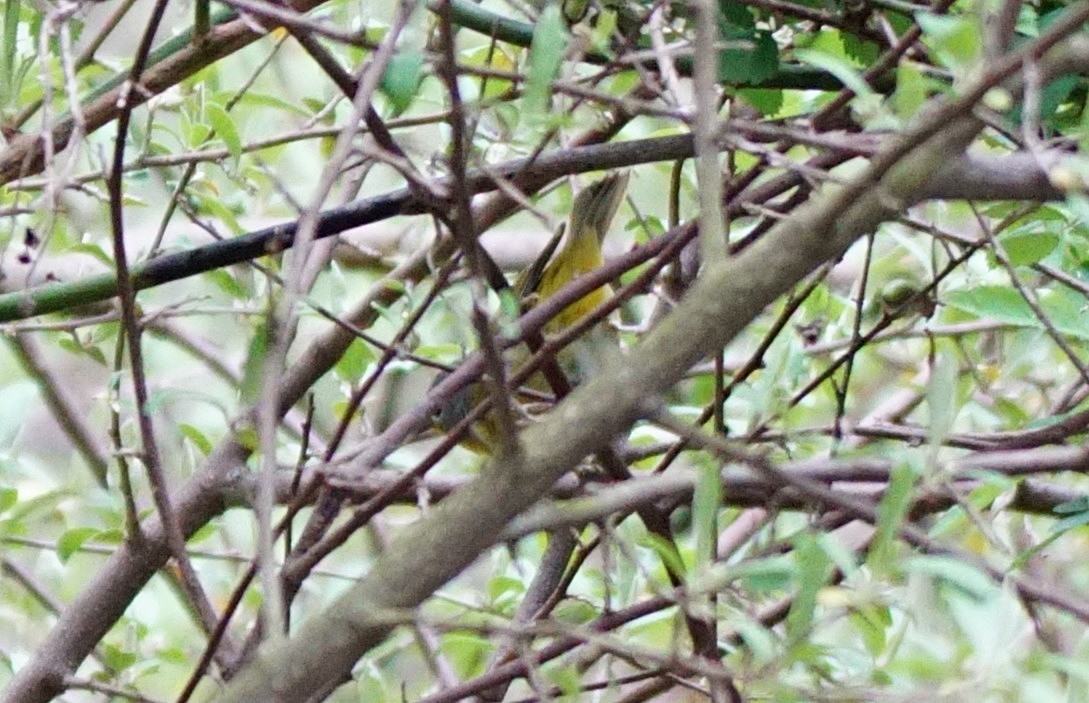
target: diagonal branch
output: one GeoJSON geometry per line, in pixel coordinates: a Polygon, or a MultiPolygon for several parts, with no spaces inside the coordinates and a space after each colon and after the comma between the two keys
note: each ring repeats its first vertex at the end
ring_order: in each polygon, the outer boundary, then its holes
{"type": "MultiPolygon", "coordinates": [[[[853,242],[921,199],[926,183],[953,154],[961,154],[982,127],[970,114],[974,105],[989,88],[1010,77],[1025,54],[1039,55],[1072,32],[1089,14],[1089,5],[1081,4],[1066,12],[1050,30],[967,86],[960,99],[935,101],[897,140],[891,141],[861,174],[839,189],[829,189],[736,256],[711,265],[676,309],[627,356],[575,391],[541,422],[525,430],[522,454],[488,464],[478,479],[414,523],[374,564],[366,577],[307,623],[291,639],[265,648],[257,660],[237,677],[218,700],[226,702],[258,700],[301,701],[349,672],[361,655],[385,639],[391,627],[384,613],[417,606],[490,547],[510,520],[537,501],[564,472],[637,421],[660,394],[672,387],[700,359],[727,344],[770,304],[823,263],[840,257],[853,242]]],[[[354,464],[359,474],[376,465],[382,456],[364,450],[354,464]]],[[[1084,57],[1089,50],[1085,43],[1067,39],[1064,49],[1084,57]]]]}

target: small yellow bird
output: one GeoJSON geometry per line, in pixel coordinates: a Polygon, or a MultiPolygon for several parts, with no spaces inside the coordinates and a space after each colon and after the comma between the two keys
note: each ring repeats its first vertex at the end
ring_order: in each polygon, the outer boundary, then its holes
{"type": "MultiPolygon", "coordinates": [[[[553,295],[571,281],[602,266],[604,262],[602,244],[626,191],[629,174],[624,172],[610,175],[581,190],[575,199],[566,229],[561,228],[533,263],[518,276],[514,288],[520,297],[523,309],[528,310],[553,295]]],[[[612,344],[608,337],[592,330],[557,355],[557,360],[574,383],[593,372],[598,364],[603,344],[612,344]]],[[[544,327],[545,337],[556,336],[580,321],[610,296],[609,286],[602,286],[576,301],[557,314],[544,327]]],[[[482,384],[476,383],[451,398],[436,415],[435,423],[440,429],[449,430],[487,396],[482,384]]],[[[479,453],[490,454],[498,442],[498,430],[492,418],[486,417],[474,426],[461,445],[479,453]]],[[[528,349],[523,345],[514,350],[510,361],[513,367],[528,359],[528,349]]],[[[538,375],[526,385],[536,390],[547,391],[547,384],[538,375]]]]}

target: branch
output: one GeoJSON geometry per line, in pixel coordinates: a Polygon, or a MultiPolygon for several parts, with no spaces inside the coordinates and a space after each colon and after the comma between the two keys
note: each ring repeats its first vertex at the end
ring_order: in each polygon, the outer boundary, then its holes
{"type": "MultiPolygon", "coordinates": [[[[1059,200],[1067,194],[1053,185],[1041,165],[1053,167],[1061,163],[1066,154],[1054,150],[1040,156],[1023,152],[1002,156],[962,156],[945,163],[919,193],[918,199],[1027,200],[1059,200]]],[[[473,195],[498,190],[497,179],[548,180],[593,170],[606,170],[653,162],[690,158],[694,152],[689,134],[571,148],[542,155],[535,160],[519,159],[466,173],[466,185],[473,195]]],[[[142,290],[275,253],[292,246],[298,222],[292,221],[185,251],[162,255],[145,263],[132,265],[134,290],[142,290]]],[[[0,295],[0,324],[107,300],[117,296],[116,278],[111,272],[64,283],[50,283],[25,290],[0,295]]],[[[320,213],[315,237],[322,238],[396,216],[424,214],[427,206],[415,199],[410,188],[402,188],[382,195],[363,199],[320,213]]],[[[450,185],[448,178],[436,181],[438,190],[450,185]]]]}

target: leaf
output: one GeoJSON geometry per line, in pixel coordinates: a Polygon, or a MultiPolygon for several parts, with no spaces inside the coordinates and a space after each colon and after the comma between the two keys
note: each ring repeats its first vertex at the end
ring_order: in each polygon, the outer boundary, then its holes
{"type": "Polygon", "coordinates": [[[849,620],[861,637],[870,655],[876,657],[884,651],[886,645],[888,630],[892,623],[890,614],[887,608],[868,605],[851,611],[849,620]]]}
{"type": "Polygon", "coordinates": [[[935,452],[950,432],[956,416],[957,381],[959,373],[956,357],[947,349],[938,355],[934,363],[930,380],[927,386],[927,403],[929,411],[928,442],[935,452]]]}
{"type": "Polygon", "coordinates": [[[20,0],[5,0],[3,24],[3,45],[1,57],[3,62],[0,66],[0,85],[3,89],[0,93],[0,104],[6,107],[13,96],[15,81],[15,69],[19,20],[20,0]]]}
{"type": "Polygon", "coordinates": [[[205,107],[205,116],[219,137],[224,143],[235,162],[241,157],[243,147],[241,138],[234,121],[226,110],[218,105],[210,104],[205,107]]]}
{"type": "Polygon", "coordinates": [[[448,633],[442,637],[441,650],[448,658],[461,678],[469,678],[477,675],[482,671],[488,655],[493,649],[491,642],[479,633],[466,631],[457,631],[448,633]]]}
{"type": "Polygon", "coordinates": [[[395,116],[404,112],[411,104],[417,95],[419,86],[423,78],[424,55],[417,50],[407,50],[396,53],[389,61],[382,76],[379,87],[382,92],[390,101],[395,116]]]}
{"type": "Polygon", "coordinates": [[[368,366],[375,361],[375,356],[369,346],[359,340],[348,346],[347,350],[337,363],[334,370],[339,378],[351,382],[355,382],[362,378],[368,366]]]}
{"type": "Polygon", "coordinates": [[[854,552],[837,538],[828,533],[818,533],[815,538],[834,565],[847,577],[854,575],[858,570],[857,560],[854,552]]]}
{"type": "Polygon", "coordinates": [[[851,59],[863,67],[871,65],[877,60],[880,54],[880,50],[876,44],[870,41],[862,39],[858,36],[852,33],[842,34],[843,45],[845,56],[851,59]]]}
{"type": "Polygon", "coordinates": [[[551,615],[556,622],[568,624],[588,624],[601,614],[599,610],[586,600],[579,598],[564,598],[557,606],[551,615]]]}
{"type": "Polygon", "coordinates": [[[237,276],[229,270],[221,268],[206,272],[202,275],[210,280],[215,285],[233,298],[240,300],[247,300],[250,296],[250,291],[242,284],[237,276]]]}
{"type": "Polygon", "coordinates": [[[1057,522],[1052,528],[1052,533],[1062,533],[1070,530],[1079,527],[1089,524],[1089,510],[1073,514],[1057,522]]]}
{"type": "Polygon", "coordinates": [[[725,37],[727,44],[743,43],[747,46],[735,48],[726,48],[720,52],[718,62],[718,77],[721,82],[737,84],[758,84],[774,75],[779,70],[779,53],[778,46],[770,32],[760,30],[741,37],[725,37]]]}
{"type": "Polygon", "coordinates": [[[756,25],[752,12],[741,3],[729,2],[718,3],[719,34],[725,38],[734,38],[751,35],[756,25]]]}
{"type": "Polygon", "coordinates": [[[16,488],[6,487],[0,487],[0,514],[2,514],[17,503],[18,499],[18,491],[16,488]]]}
{"type": "Polygon", "coordinates": [[[221,200],[217,197],[209,197],[201,196],[194,198],[200,212],[213,215],[229,228],[234,235],[240,235],[245,233],[246,231],[238,221],[233,211],[221,200]]]}
{"type": "Polygon", "coordinates": [[[902,463],[894,467],[890,475],[888,487],[878,507],[878,521],[868,555],[867,561],[875,571],[886,571],[892,564],[892,547],[901,526],[913,501],[913,489],[916,479],[916,473],[910,465],[902,463]]]}
{"type": "Polygon", "coordinates": [[[111,669],[116,672],[121,672],[131,666],[139,660],[135,653],[123,650],[115,645],[111,644],[107,642],[102,644],[99,650],[105,664],[111,669]]]}
{"type": "Polygon", "coordinates": [[[979,24],[966,16],[940,15],[921,12],[916,14],[916,20],[925,37],[939,59],[948,68],[966,68],[974,64],[981,51],[982,46],[979,24]]]}
{"type": "Polygon", "coordinates": [[[701,467],[692,502],[692,516],[697,542],[697,564],[704,565],[713,563],[714,553],[718,533],[717,526],[717,518],[722,496],[722,484],[716,464],[701,467]]]}
{"type": "MultiPolygon", "coordinates": [[[[293,103],[276,96],[263,93],[256,93],[252,91],[246,91],[237,101],[238,104],[247,106],[273,108],[277,110],[282,110],[303,118],[312,117],[312,113],[293,103]]],[[[308,104],[308,99],[304,98],[303,103],[308,104]]],[[[324,107],[324,102],[319,104],[324,107]]]]}
{"type": "Polygon", "coordinates": [[[95,536],[99,531],[97,528],[87,527],[68,529],[60,537],[57,542],[57,553],[58,557],[62,563],[66,563],[72,555],[78,551],[86,541],[95,536]]]}
{"type": "MultiPolygon", "coordinates": [[[[1004,286],[984,286],[968,291],[954,291],[942,299],[947,305],[985,318],[1036,329],[1043,329],[1043,325],[1017,291],[1004,286]]],[[[1041,291],[1038,301],[1041,309],[1055,329],[1063,334],[1083,340],[1089,340],[1089,327],[1085,325],[1086,303],[1082,296],[1066,290],[1041,291]]]]}
{"type": "Polygon", "coordinates": [[[261,323],[255,330],[251,339],[244,367],[243,379],[240,385],[240,390],[242,401],[247,403],[255,401],[259,395],[264,373],[264,365],[269,343],[266,324],[261,323]]]}
{"type": "Polygon", "coordinates": [[[85,254],[90,256],[109,267],[113,269],[113,259],[102,247],[97,244],[91,243],[77,243],[65,248],[66,252],[85,254]]]}
{"type": "Polygon", "coordinates": [[[784,104],[784,92],[780,89],[747,88],[737,91],[740,97],[766,117],[773,117],[779,114],[784,104]]]}
{"type": "Polygon", "coordinates": [[[511,608],[516,606],[518,599],[524,594],[526,589],[521,580],[506,576],[499,575],[490,579],[487,585],[488,599],[494,609],[505,614],[511,608]]]}
{"type": "MultiPolygon", "coordinates": [[[[479,47],[464,54],[462,58],[463,62],[470,66],[484,67],[504,72],[511,73],[516,71],[515,60],[500,45],[479,47]]],[[[510,92],[515,87],[511,80],[494,76],[483,75],[479,80],[481,93],[480,97],[485,100],[498,98],[510,92]]]]}
{"type": "Polygon", "coordinates": [[[746,647],[746,657],[752,657],[755,664],[764,665],[773,662],[778,656],[778,647],[775,635],[758,621],[740,617],[733,625],[744,642],[746,647]]]}
{"type": "Polygon", "coordinates": [[[640,543],[653,549],[662,561],[663,565],[673,573],[678,574],[684,574],[689,571],[674,543],[662,537],[652,533],[645,533],[640,538],[640,543]]]}
{"type": "Polygon", "coordinates": [[[88,357],[103,366],[109,366],[102,350],[93,344],[85,343],[72,337],[62,337],[58,339],[58,346],[76,355],[88,357]]]}
{"type": "Polygon", "coordinates": [[[205,457],[211,452],[213,447],[211,442],[197,428],[190,424],[186,423],[179,423],[178,428],[182,436],[190,440],[205,457]]]}
{"type": "Polygon", "coordinates": [[[914,116],[922,107],[928,97],[929,91],[929,81],[914,65],[908,62],[901,62],[896,68],[896,88],[893,98],[897,114],[902,118],[908,118],[914,116]]]}
{"type": "Polygon", "coordinates": [[[804,639],[812,624],[819,591],[825,586],[832,571],[832,566],[826,554],[817,541],[810,535],[804,533],[796,539],[793,557],[796,567],[794,578],[797,587],[786,623],[788,635],[794,641],[804,639]]]}
{"type": "Polygon", "coordinates": [[[849,61],[845,58],[820,49],[798,49],[793,53],[800,62],[822,70],[834,76],[845,86],[860,97],[871,95],[874,91],[862,77],[861,72],[849,61]]]}
{"type": "Polygon", "coordinates": [[[943,297],[943,303],[980,317],[993,319],[1000,322],[1031,327],[1035,327],[1038,323],[1031,309],[1017,291],[1005,286],[980,286],[967,290],[954,291],[943,297]]]}
{"type": "Polygon", "coordinates": [[[1006,255],[1014,266],[1025,266],[1037,263],[1046,257],[1058,246],[1060,239],[1058,235],[1052,232],[1018,230],[1006,234],[998,239],[1006,255]]]}
{"type": "Polygon", "coordinates": [[[1074,500],[1065,502],[1057,505],[1053,508],[1053,512],[1057,514],[1069,514],[1089,511],[1089,497],[1081,497],[1074,500]]]}
{"type": "Polygon", "coordinates": [[[556,697],[548,696],[553,700],[561,701],[568,703],[586,699],[584,683],[579,666],[572,662],[562,666],[545,670],[545,675],[548,682],[558,689],[560,696],[556,697]]]}
{"type": "Polygon", "coordinates": [[[523,102],[526,112],[532,116],[542,115],[548,110],[551,100],[551,83],[557,77],[570,36],[563,18],[562,11],[558,4],[553,3],[546,6],[542,12],[535,27],[527,61],[525,92],[523,102]]]}
{"type": "Polygon", "coordinates": [[[741,580],[745,588],[758,593],[779,591],[788,587],[794,574],[795,566],[789,557],[782,556],[766,558],[744,562],[730,569],[730,575],[741,580]]]}
{"type": "Polygon", "coordinates": [[[906,572],[926,575],[950,585],[977,600],[984,600],[994,596],[998,591],[998,587],[991,578],[973,566],[953,557],[926,555],[917,555],[908,558],[903,565],[906,572]]]}

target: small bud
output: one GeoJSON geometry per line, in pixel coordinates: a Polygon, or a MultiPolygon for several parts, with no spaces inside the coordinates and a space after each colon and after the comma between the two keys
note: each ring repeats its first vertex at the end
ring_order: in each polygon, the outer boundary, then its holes
{"type": "Polygon", "coordinates": [[[990,109],[999,112],[1004,112],[1012,108],[1014,104],[1013,98],[1008,90],[1001,88],[992,88],[985,93],[982,100],[984,105],[990,109]]]}

